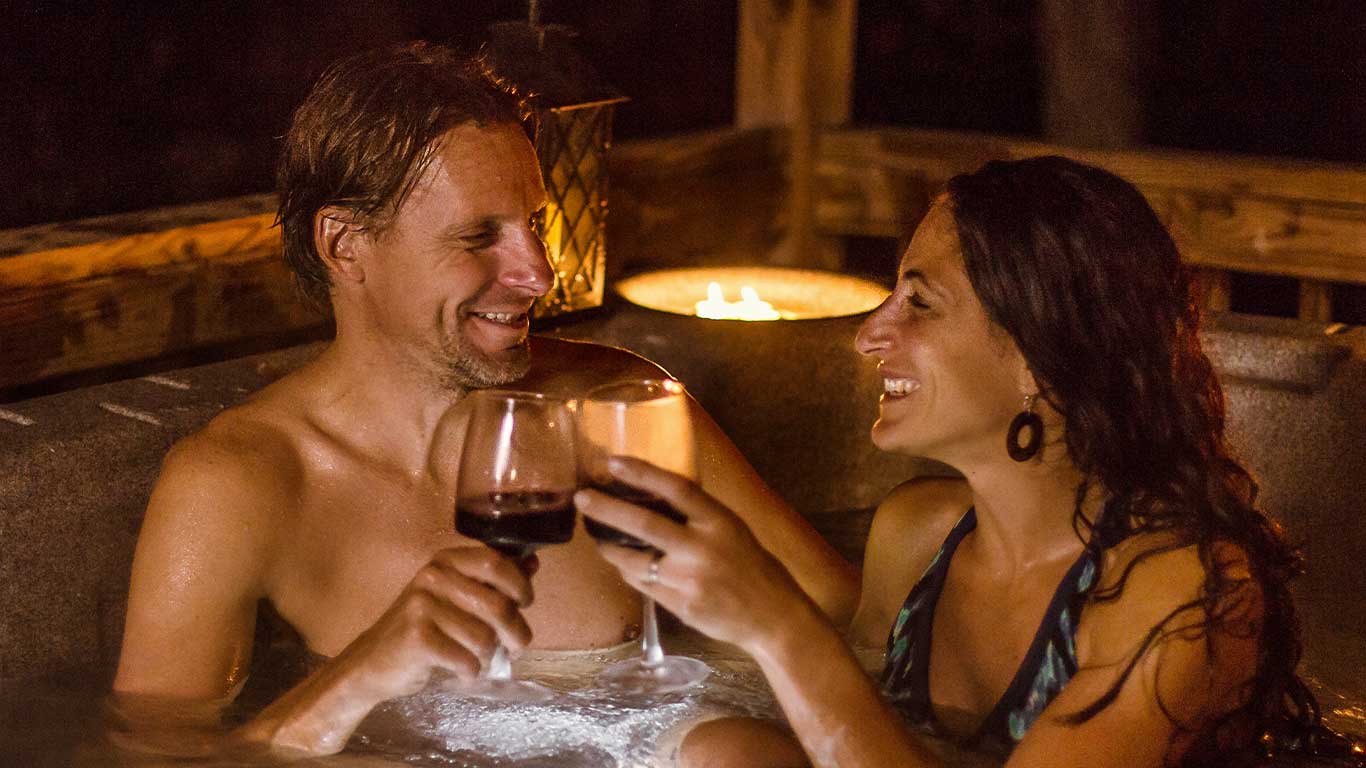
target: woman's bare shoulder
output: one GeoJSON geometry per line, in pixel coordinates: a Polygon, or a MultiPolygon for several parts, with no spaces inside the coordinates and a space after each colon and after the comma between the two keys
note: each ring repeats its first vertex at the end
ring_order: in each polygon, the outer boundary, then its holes
{"type": "Polygon", "coordinates": [[[971,493],[965,481],[956,478],[922,477],[902,483],[885,497],[875,513],[865,547],[862,587],[859,608],[852,626],[852,639],[862,644],[877,643],[884,637],[907,594],[930,563],[953,526],[971,505],[971,493]]]}
{"type": "Polygon", "coordinates": [[[1247,552],[1235,543],[1220,541],[1212,542],[1206,552],[1179,533],[1160,531],[1137,534],[1107,550],[1102,561],[1101,578],[1083,615],[1078,638],[1078,656],[1100,664],[1115,663],[1133,652],[1154,628],[1159,628],[1157,647],[1170,635],[1193,639],[1210,637],[1209,611],[1219,616],[1216,645],[1228,637],[1255,638],[1262,615],[1262,592],[1253,576],[1247,552]]]}

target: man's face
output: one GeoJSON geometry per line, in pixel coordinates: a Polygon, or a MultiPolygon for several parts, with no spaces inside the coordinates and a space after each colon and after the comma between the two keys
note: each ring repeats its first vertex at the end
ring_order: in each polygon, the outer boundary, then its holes
{"type": "Polygon", "coordinates": [[[397,344],[414,364],[433,373],[448,387],[473,388],[504,384],[522,377],[529,367],[528,312],[536,298],[548,292],[554,279],[534,223],[545,205],[546,195],[533,148],[517,126],[478,126],[471,123],[456,127],[440,138],[435,156],[393,219],[382,230],[367,238],[369,255],[361,298],[373,328],[397,344]]]}

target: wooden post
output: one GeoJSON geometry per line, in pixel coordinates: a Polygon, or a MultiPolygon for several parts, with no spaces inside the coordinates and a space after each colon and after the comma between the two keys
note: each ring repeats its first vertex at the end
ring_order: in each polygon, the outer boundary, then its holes
{"type": "Polygon", "coordinates": [[[1193,289],[1200,307],[1208,311],[1228,311],[1231,307],[1231,281],[1230,274],[1227,270],[1208,268],[1199,268],[1194,270],[1193,289]]]}
{"type": "Polygon", "coordinates": [[[789,134],[789,189],[786,232],[769,259],[776,264],[838,268],[843,260],[838,240],[818,237],[815,222],[817,140],[821,128],[847,124],[851,113],[857,0],[740,0],[736,80],[736,123],[739,128],[784,126],[789,134]]]}
{"type": "Polygon", "coordinates": [[[1042,0],[1039,5],[1039,43],[1043,59],[1045,136],[1051,141],[1073,146],[1097,148],[1118,148],[1140,144],[1143,137],[1143,84],[1154,49],[1156,17],[1159,10],[1154,0],[1114,0],[1099,3],[1092,0],[1042,0]]]}
{"type": "Polygon", "coordinates": [[[1333,309],[1332,304],[1332,284],[1313,280],[1300,280],[1299,288],[1298,315],[1300,319],[1324,323],[1332,322],[1333,309]]]}

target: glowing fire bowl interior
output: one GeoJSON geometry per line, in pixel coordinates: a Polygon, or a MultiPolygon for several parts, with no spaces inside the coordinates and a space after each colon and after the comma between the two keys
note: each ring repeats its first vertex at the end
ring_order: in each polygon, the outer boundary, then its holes
{"type": "Polygon", "coordinates": [[[617,293],[633,304],[668,313],[722,319],[757,320],[800,320],[834,318],[860,314],[870,311],[886,298],[888,291],[874,282],[841,274],[811,270],[768,267],[712,267],[653,271],[622,280],[616,286],[617,293]],[[733,315],[709,315],[704,310],[709,298],[711,304],[724,303],[722,310],[735,310],[733,315]],[[746,313],[744,304],[771,304],[771,309],[755,306],[752,315],[746,313]],[[758,301],[741,301],[746,289],[751,289],[758,301]]]}
{"type": "MultiPolygon", "coordinates": [[[[829,514],[849,528],[844,511],[867,508],[901,480],[928,470],[925,461],[878,452],[867,436],[876,415],[883,384],[874,359],[857,354],[852,341],[862,320],[889,292],[872,281],[827,272],[759,267],[708,267],[651,272],[618,281],[613,287],[620,297],[601,315],[555,328],[554,335],[624,347],[659,363],[687,387],[754,465],[763,477],[802,512],[814,518],[829,514]],[[805,318],[755,323],[695,317],[693,305],[707,297],[708,283],[718,282],[727,302],[739,301],[741,288],[747,286],[784,317],[805,318]]],[[[851,540],[842,544],[853,557],[861,553],[861,541],[851,540]]]]}

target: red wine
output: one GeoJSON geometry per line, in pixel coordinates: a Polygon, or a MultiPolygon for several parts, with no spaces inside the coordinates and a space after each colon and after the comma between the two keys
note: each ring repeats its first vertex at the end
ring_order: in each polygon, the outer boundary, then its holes
{"type": "Polygon", "coordinates": [[[455,525],[457,532],[480,541],[498,551],[515,558],[523,558],[539,546],[569,542],[574,533],[575,513],[572,504],[572,491],[529,491],[492,492],[483,497],[460,498],[457,503],[455,525]]]}
{"type": "MultiPolygon", "coordinates": [[[[678,523],[685,523],[687,519],[685,515],[673,508],[669,502],[654,495],[616,480],[606,483],[589,483],[589,487],[628,502],[648,509],[678,523]]],[[[651,549],[648,544],[633,536],[586,516],[584,520],[587,532],[596,539],[621,546],[642,550],[651,549]]]]}

